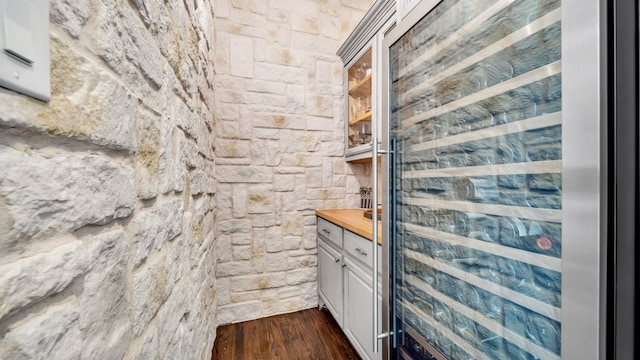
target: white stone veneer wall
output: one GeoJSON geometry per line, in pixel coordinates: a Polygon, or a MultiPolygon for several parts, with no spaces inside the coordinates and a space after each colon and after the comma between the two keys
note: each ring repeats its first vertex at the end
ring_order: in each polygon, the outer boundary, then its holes
{"type": "Polygon", "coordinates": [[[354,207],[359,205],[358,189],[362,181],[369,183],[364,165],[348,165],[344,161],[343,66],[335,52],[374,1],[367,0],[216,0],[216,130],[217,232],[218,262],[216,270],[218,290],[218,318],[220,325],[308,308],[317,305],[317,251],[315,210],[323,208],[354,207]]]}
{"type": "Polygon", "coordinates": [[[213,150],[214,108],[214,47],[213,8],[209,0],[52,0],[50,5],[51,101],[45,104],[0,87],[0,359],[210,359],[216,326],[215,251],[215,191],[213,150]]]}

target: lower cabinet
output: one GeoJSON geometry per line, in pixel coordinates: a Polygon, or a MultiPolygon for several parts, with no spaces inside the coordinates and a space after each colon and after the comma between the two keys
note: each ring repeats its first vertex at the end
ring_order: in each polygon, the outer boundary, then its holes
{"type": "MultiPolygon", "coordinates": [[[[351,342],[354,347],[363,359],[378,360],[382,358],[381,350],[377,355],[373,350],[373,297],[372,264],[366,259],[371,259],[371,241],[342,228],[343,232],[340,241],[330,240],[319,230],[318,237],[318,284],[320,303],[326,305],[351,342]]],[[[378,318],[381,323],[381,295],[378,291],[378,318]]],[[[381,245],[377,248],[381,252],[381,245]]]]}
{"type": "Polygon", "coordinates": [[[373,359],[380,358],[380,353],[377,358],[373,351],[373,306],[372,299],[373,295],[372,280],[370,275],[368,276],[356,265],[347,260],[344,272],[344,322],[343,329],[359,353],[364,353],[368,356],[363,356],[363,358],[373,359]]]}
{"type": "Polygon", "coordinates": [[[337,322],[342,326],[342,296],[343,296],[341,283],[342,275],[342,254],[334,249],[328,244],[320,239],[318,242],[318,288],[321,300],[333,315],[337,322]]]}

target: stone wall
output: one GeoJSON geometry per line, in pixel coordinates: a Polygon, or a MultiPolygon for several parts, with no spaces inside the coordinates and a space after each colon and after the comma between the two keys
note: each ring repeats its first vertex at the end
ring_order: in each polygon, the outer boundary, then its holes
{"type": "Polygon", "coordinates": [[[0,359],[161,359],[209,359],[216,329],[215,242],[214,119],[214,49],[213,8],[208,0],[169,1],[153,0],[52,0],[50,5],[51,101],[45,104],[0,87],[0,359]]]}
{"type": "Polygon", "coordinates": [[[316,209],[359,206],[358,188],[363,181],[368,184],[368,173],[363,165],[349,165],[344,162],[343,67],[335,52],[372,4],[372,0],[269,0],[216,0],[216,132],[217,230],[218,264],[216,270],[218,289],[218,319],[221,324],[235,322],[317,306],[316,209]]]}

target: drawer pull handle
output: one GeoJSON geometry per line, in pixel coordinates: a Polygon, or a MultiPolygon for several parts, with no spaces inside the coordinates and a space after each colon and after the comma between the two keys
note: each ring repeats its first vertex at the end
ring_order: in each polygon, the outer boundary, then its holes
{"type": "Polygon", "coordinates": [[[367,256],[367,252],[364,250],[358,247],[354,250],[358,253],[363,256],[367,256]]]}
{"type": "Polygon", "coordinates": [[[322,229],[322,232],[328,235],[332,234],[331,233],[330,231],[326,229],[322,229]]]}

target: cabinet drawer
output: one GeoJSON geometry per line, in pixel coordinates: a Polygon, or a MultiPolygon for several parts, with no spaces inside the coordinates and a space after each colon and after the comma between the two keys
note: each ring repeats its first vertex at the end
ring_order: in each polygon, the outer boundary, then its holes
{"type": "Polygon", "coordinates": [[[331,242],[339,248],[342,248],[342,228],[322,218],[318,218],[317,224],[318,234],[327,240],[331,242]]]}
{"type": "Polygon", "coordinates": [[[344,248],[346,252],[354,258],[362,262],[369,267],[369,268],[373,266],[372,241],[346,230],[345,229],[344,236],[344,248]]]}

